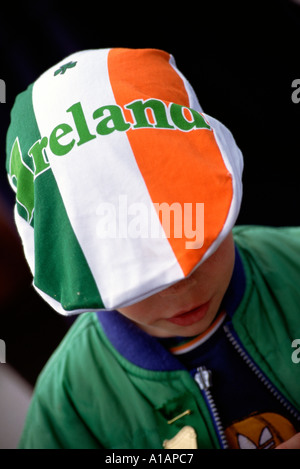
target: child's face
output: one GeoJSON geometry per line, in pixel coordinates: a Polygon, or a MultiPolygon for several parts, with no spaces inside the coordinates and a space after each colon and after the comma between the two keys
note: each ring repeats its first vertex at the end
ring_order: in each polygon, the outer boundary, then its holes
{"type": "Polygon", "coordinates": [[[164,290],[135,304],[119,309],[120,313],[134,322],[142,329],[151,335],[159,337],[181,336],[186,337],[197,335],[205,331],[214,319],[217,313],[224,295],[228,287],[233,271],[235,255],[233,238],[231,233],[223,242],[214,254],[209,257],[191,276],[164,290]]]}

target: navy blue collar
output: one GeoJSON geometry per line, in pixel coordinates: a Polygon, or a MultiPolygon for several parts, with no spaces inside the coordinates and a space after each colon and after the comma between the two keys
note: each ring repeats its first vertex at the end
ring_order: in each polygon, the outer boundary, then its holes
{"type": "MultiPolygon", "coordinates": [[[[171,371],[185,368],[162,344],[158,339],[148,334],[142,330],[134,323],[122,315],[117,311],[112,311],[102,310],[97,313],[98,318],[103,328],[106,335],[112,344],[122,356],[139,367],[155,371],[171,371]]],[[[224,297],[221,308],[226,311],[230,318],[232,317],[243,296],[246,284],[244,270],[240,256],[236,247],[235,252],[235,264],[233,273],[230,284],[224,297]]]]}

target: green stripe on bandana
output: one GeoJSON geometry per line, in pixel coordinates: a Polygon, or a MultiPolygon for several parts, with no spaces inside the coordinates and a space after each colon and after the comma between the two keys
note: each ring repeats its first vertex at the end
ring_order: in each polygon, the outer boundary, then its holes
{"type": "Polygon", "coordinates": [[[36,179],[35,188],[36,198],[39,202],[35,209],[35,255],[37,259],[35,273],[35,286],[59,302],[65,311],[72,311],[80,309],[96,309],[104,307],[96,285],[83,253],[72,228],[54,177],[52,171],[47,171],[41,177],[36,179]]]}
{"type": "MultiPolygon", "coordinates": [[[[44,293],[60,304],[63,310],[70,313],[82,309],[96,310],[104,307],[101,297],[89,267],[72,228],[45,151],[47,139],[41,138],[32,103],[32,96],[33,84],[17,97],[11,115],[12,123],[9,128],[7,136],[7,155],[6,168],[8,172],[10,182],[16,193],[16,200],[17,214],[34,228],[34,285],[44,293]]],[[[30,243],[31,232],[29,228],[26,242],[30,243]]]]}
{"type": "Polygon", "coordinates": [[[11,113],[11,122],[13,123],[8,130],[6,143],[7,155],[6,167],[11,185],[16,192],[16,202],[17,210],[20,216],[33,226],[34,198],[34,173],[35,171],[33,158],[28,153],[33,143],[41,138],[36,122],[32,105],[32,91],[33,85],[30,85],[27,90],[17,96],[14,106],[11,113]]]}

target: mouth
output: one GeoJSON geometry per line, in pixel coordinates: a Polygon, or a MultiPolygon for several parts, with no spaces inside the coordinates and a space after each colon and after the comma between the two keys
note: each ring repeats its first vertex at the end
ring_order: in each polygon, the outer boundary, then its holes
{"type": "Polygon", "coordinates": [[[209,307],[210,301],[207,302],[197,307],[186,312],[181,312],[172,317],[167,319],[170,322],[177,325],[182,326],[187,326],[192,325],[197,322],[203,319],[205,316],[207,312],[209,307]]]}

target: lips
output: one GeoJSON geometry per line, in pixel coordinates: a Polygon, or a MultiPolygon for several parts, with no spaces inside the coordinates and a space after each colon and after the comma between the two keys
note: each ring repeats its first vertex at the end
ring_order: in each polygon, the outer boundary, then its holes
{"type": "Polygon", "coordinates": [[[208,311],[210,301],[207,302],[193,309],[186,312],[181,312],[172,317],[167,319],[168,321],[180,326],[188,326],[193,324],[203,319],[208,311]]]}

